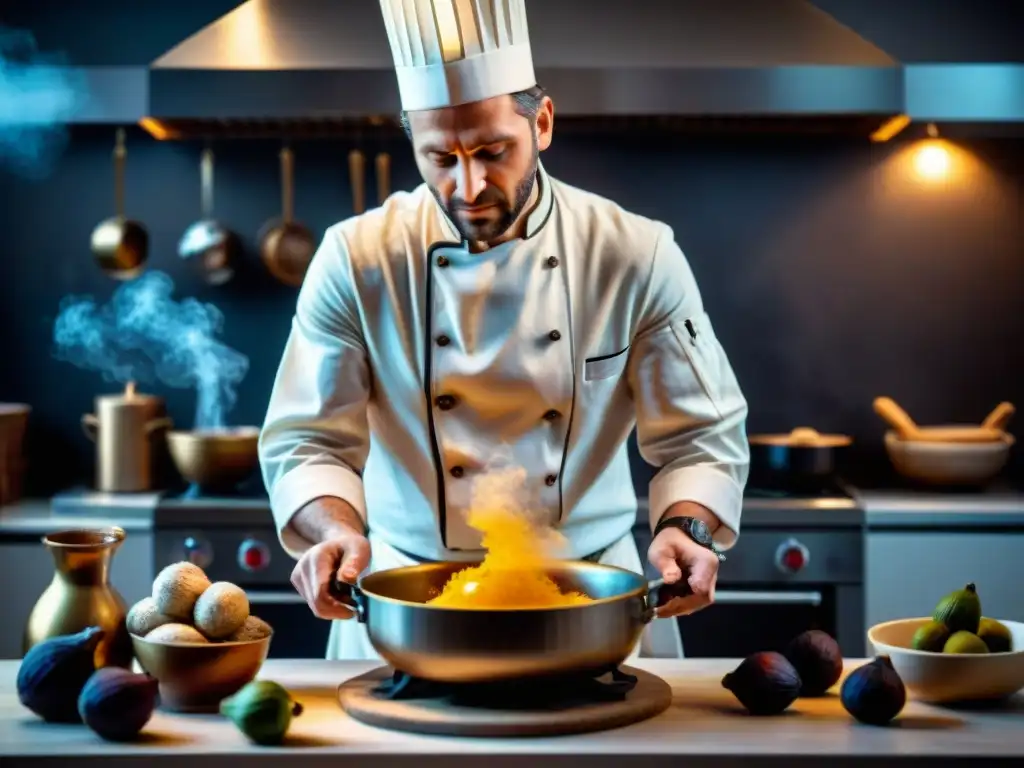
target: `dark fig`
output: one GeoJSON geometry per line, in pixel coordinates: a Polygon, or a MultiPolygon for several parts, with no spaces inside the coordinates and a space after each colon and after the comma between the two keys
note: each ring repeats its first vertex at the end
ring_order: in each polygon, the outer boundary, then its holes
{"type": "Polygon", "coordinates": [[[821,696],[840,679],[843,668],[842,653],[836,640],[821,630],[809,630],[794,638],[784,651],[784,655],[797,671],[802,682],[800,695],[810,697],[821,696]]]}
{"type": "Polygon", "coordinates": [[[775,652],[759,652],[746,657],[737,668],[722,679],[722,685],[733,693],[739,701],[752,715],[774,715],[782,712],[798,698],[802,683],[799,674],[792,664],[782,654],[775,652]]]}
{"type": "Polygon", "coordinates": [[[844,681],[841,687],[840,696],[842,704],[849,714],[859,721],[870,725],[886,725],[901,712],[906,702],[906,692],[903,682],[894,668],[888,656],[878,656],[873,660],[853,671],[844,681]]]}
{"type": "Polygon", "coordinates": [[[78,710],[83,722],[103,739],[111,741],[129,741],[135,738],[150,719],[156,707],[158,694],[158,681],[154,678],[119,667],[105,667],[97,670],[89,679],[78,697],[78,710]]]}
{"type": "Polygon", "coordinates": [[[80,722],[77,706],[77,698],[96,668],[96,649],[106,634],[102,628],[93,626],[74,634],[57,636],[42,641],[30,648],[21,661],[16,680],[16,686],[20,703],[47,722],[75,723],[80,722]]]}

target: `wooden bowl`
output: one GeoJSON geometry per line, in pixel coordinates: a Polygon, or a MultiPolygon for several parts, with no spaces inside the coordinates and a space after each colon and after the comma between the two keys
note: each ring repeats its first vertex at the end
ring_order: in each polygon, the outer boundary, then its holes
{"type": "Polygon", "coordinates": [[[142,670],[159,681],[160,708],[180,712],[218,712],[220,701],[232,695],[255,678],[267,657],[273,634],[258,640],[251,641],[196,644],[153,642],[136,635],[131,636],[135,656],[142,670]]]}
{"type": "Polygon", "coordinates": [[[940,442],[903,440],[893,430],[885,433],[885,446],[894,469],[900,474],[909,479],[937,486],[978,486],[986,484],[999,474],[1007,462],[1010,449],[1015,440],[1012,435],[1005,433],[1003,439],[995,442],[940,442]]]}
{"type": "Polygon", "coordinates": [[[910,645],[915,631],[931,620],[928,616],[890,621],[873,626],[868,631],[868,639],[876,655],[888,655],[911,697],[928,703],[960,702],[1004,699],[1024,689],[1024,623],[998,619],[1011,631],[1013,651],[1003,653],[975,654],[951,654],[913,650],[910,645]]]}

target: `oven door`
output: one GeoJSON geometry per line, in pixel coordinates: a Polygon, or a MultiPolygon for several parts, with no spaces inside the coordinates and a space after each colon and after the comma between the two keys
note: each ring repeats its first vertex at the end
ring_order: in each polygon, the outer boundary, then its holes
{"type": "Polygon", "coordinates": [[[698,612],[678,619],[685,656],[689,658],[743,658],[753,653],[764,651],[781,651],[795,637],[805,631],[815,629],[821,630],[836,638],[846,656],[859,657],[863,655],[864,639],[859,628],[862,624],[857,611],[863,600],[861,588],[820,584],[767,585],[763,583],[730,583],[717,589],[714,604],[698,612]]]}
{"type": "Polygon", "coordinates": [[[268,622],[275,630],[268,654],[269,658],[294,659],[325,659],[331,622],[314,615],[303,598],[291,589],[270,589],[262,586],[258,588],[246,588],[251,613],[268,622]]]}

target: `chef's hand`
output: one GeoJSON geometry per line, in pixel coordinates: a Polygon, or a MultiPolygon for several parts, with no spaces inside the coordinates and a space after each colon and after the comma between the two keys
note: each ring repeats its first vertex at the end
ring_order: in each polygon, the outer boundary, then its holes
{"type": "Polygon", "coordinates": [[[713,603],[720,560],[714,553],[695,542],[682,531],[676,528],[666,528],[655,537],[650,546],[648,556],[651,564],[658,569],[666,585],[673,585],[685,579],[689,589],[675,589],[687,595],[674,597],[656,608],[656,615],[660,618],[691,614],[713,603]]]}
{"type": "Polygon", "coordinates": [[[291,574],[291,582],[316,616],[325,619],[351,619],[354,615],[353,610],[333,596],[329,585],[336,576],[338,581],[353,584],[370,562],[370,544],[364,534],[361,521],[350,505],[340,499],[326,498],[313,501],[297,513],[291,522],[294,528],[308,540],[319,542],[304,553],[299,559],[291,574]]]}

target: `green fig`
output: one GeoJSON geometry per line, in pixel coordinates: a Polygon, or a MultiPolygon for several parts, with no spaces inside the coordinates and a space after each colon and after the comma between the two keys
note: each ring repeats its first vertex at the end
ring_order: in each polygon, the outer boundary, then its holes
{"type": "Polygon", "coordinates": [[[974,583],[969,583],[961,590],[957,590],[945,596],[937,605],[932,617],[934,621],[945,625],[953,633],[964,631],[972,633],[977,633],[981,617],[981,603],[974,583]]]}
{"type": "Polygon", "coordinates": [[[911,647],[915,650],[933,652],[941,652],[951,633],[948,627],[939,622],[931,621],[916,629],[911,642],[911,647]]]}
{"type": "Polygon", "coordinates": [[[280,685],[272,681],[260,680],[248,683],[234,695],[222,701],[219,708],[221,714],[231,719],[240,731],[256,744],[268,746],[277,745],[283,741],[293,717],[302,714],[303,706],[292,699],[288,691],[280,685]]]}
{"type": "Polygon", "coordinates": [[[977,634],[984,641],[990,652],[995,653],[1005,653],[1013,650],[1012,636],[1008,628],[997,620],[983,617],[980,622],[977,634]]]}
{"type": "Polygon", "coordinates": [[[960,631],[952,634],[946,642],[943,648],[943,652],[949,654],[984,654],[989,652],[988,647],[982,639],[975,634],[965,631],[960,631]]]}

